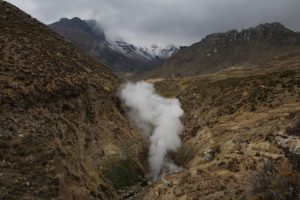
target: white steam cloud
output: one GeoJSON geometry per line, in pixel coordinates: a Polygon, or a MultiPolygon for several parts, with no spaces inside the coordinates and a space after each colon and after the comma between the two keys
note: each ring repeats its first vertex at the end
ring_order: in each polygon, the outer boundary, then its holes
{"type": "Polygon", "coordinates": [[[120,93],[120,96],[128,110],[128,114],[130,118],[135,124],[150,141],[149,158],[149,165],[151,172],[151,178],[155,180],[159,177],[162,171],[173,171],[177,169],[177,166],[171,161],[167,157],[168,152],[177,150],[181,145],[181,141],[179,136],[183,127],[179,118],[183,115],[180,102],[176,98],[170,99],[164,98],[155,93],[154,85],[152,84],[141,81],[136,83],[128,83],[124,85],[120,93]]]}

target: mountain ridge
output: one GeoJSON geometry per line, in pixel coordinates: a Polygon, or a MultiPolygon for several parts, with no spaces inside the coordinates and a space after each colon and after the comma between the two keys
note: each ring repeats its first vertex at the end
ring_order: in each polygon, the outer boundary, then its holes
{"type": "Polygon", "coordinates": [[[110,67],[116,74],[133,73],[138,73],[150,70],[159,64],[173,53],[177,51],[178,48],[174,46],[170,46],[166,48],[154,48],[138,47],[132,44],[130,44],[121,39],[111,40],[106,38],[105,32],[99,25],[96,20],[82,20],[77,17],[71,19],[63,18],[57,22],[50,24],[50,28],[62,35],[93,57],[110,67]]]}
{"type": "Polygon", "coordinates": [[[300,47],[300,33],[285,28],[282,24],[276,22],[274,23],[269,23],[261,24],[255,27],[241,30],[240,32],[236,30],[232,30],[222,33],[216,33],[208,35],[200,41],[195,43],[188,47],[182,49],[172,56],[164,61],[159,67],[148,74],[149,77],[157,77],[162,76],[166,77],[187,76],[214,72],[235,65],[251,65],[269,58],[291,51],[298,50],[300,47]]]}
{"type": "MultiPolygon", "coordinates": [[[[171,173],[163,172],[160,180],[152,182],[146,180],[148,149],[149,144],[138,130],[127,120],[126,109],[116,95],[121,82],[107,67],[88,55],[48,27],[12,5],[0,0],[0,180],[0,199],[60,199],[64,200],[131,199],[156,200],[175,199],[201,199],[205,200],[222,199],[226,200],[239,199],[251,200],[258,199],[298,199],[300,192],[300,57],[300,50],[294,45],[290,32],[275,24],[275,35],[266,30],[258,32],[266,34],[273,45],[262,45],[257,49],[268,47],[268,52],[274,48],[274,52],[264,54],[265,58],[256,60],[256,64],[248,63],[229,67],[213,73],[167,79],[153,80],[156,93],[167,98],[176,98],[184,111],[181,121],[184,127],[180,136],[182,144],[178,152],[174,152],[169,156],[182,169],[171,173]],[[282,45],[277,37],[280,31],[283,35],[282,45]]],[[[223,44],[239,43],[235,40],[235,31],[224,35],[210,35],[200,50],[208,49],[204,56],[211,58],[227,50],[223,44]]],[[[242,34],[239,41],[244,45],[231,45],[239,50],[252,49],[260,43],[249,38],[242,34]]],[[[83,33],[91,34],[87,27],[83,33]]],[[[263,42],[267,38],[258,36],[263,42]]],[[[170,110],[164,113],[170,116],[170,110]]],[[[165,126],[172,127],[169,122],[165,126]]],[[[219,57],[223,62],[225,57],[219,57]]],[[[155,142],[160,145],[160,139],[155,142]]]]}

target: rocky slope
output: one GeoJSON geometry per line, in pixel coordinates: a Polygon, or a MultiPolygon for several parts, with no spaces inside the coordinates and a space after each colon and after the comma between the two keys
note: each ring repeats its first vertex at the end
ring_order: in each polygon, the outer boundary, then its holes
{"type": "Polygon", "coordinates": [[[189,47],[182,49],[168,59],[163,62],[163,64],[152,72],[148,74],[148,77],[170,77],[187,76],[213,72],[227,68],[236,65],[252,65],[265,60],[284,53],[295,50],[300,49],[300,33],[288,29],[278,23],[265,23],[252,28],[246,29],[239,32],[236,30],[232,30],[225,33],[217,33],[206,36],[205,38],[189,47]]]}
{"type": "Polygon", "coordinates": [[[120,108],[120,104],[114,94],[119,84],[118,79],[102,65],[72,46],[69,42],[17,8],[4,1],[0,1],[0,139],[0,199],[117,199],[121,197],[120,189],[139,182],[143,179],[144,169],[141,162],[146,144],[134,127],[129,124],[120,108]]]}
{"type": "Polygon", "coordinates": [[[73,46],[62,37],[51,31],[45,26],[10,4],[0,1],[0,148],[0,199],[122,199],[131,198],[138,190],[135,199],[281,199],[299,199],[300,177],[300,52],[296,51],[259,62],[250,66],[240,65],[207,75],[163,80],[153,80],[159,93],[167,97],[178,97],[186,114],[182,118],[185,128],[181,137],[183,144],[179,152],[172,154],[172,159],[184,169],[176,173],[166,174],[162,180],[146,185],[143,176],[147,171],[144,167],[147,143],[127,120],[118,100],[114,95],[119,84],[118,79],[106,68],[73,46]]]}
{"type": "Polygon", "coordinates": [[[299,199],[300,191],[300,101],[300,52],[295,52],[249,67],[231,68],[214,74],[183,78],[165,80],[156,82],[156,87],[162,95],[169,97],[178,97],[186,114],[183,119],[185,130],[182,135],[183,145],[180,151],[174,155],[174,159],[185,169],[177,173],[165,175],[165,180],[151,184],[140,193],[136,199],[251,199],[299,199]]]}
{"type": "Polygon", "coordinates": [[[132,44],[130,44],[121,39],[113,41],[107,39],[103,30],[99,26],[95,20],[82,20],[76,16],[75,18],[69,19],[63,18],[59,21],[49,25],[52,29],[65,37],[80,48],[101,62],[102,62],[108,66],[117,74],[122,76],[128,73],[140,73],[152,69],[161,63],[165,59],[178,50],[174,45],[166,48],[160,48],[154,45],[151,49],[143,47],[138,47],[132,44]]]}

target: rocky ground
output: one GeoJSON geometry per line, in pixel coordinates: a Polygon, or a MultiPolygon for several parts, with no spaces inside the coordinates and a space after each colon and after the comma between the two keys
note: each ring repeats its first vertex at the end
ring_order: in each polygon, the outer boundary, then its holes
{"type": "Polygon", "coordinates": [[[166,180],[151,184],[140,193],[136,199],[277,199],[300,199],[300,189],[300,136],[299,128],[300,124],[300,54],[292,52],[292,54],[263,63],[259,67],[264,66],[264,70],[259,70],[255,67],[250,68],[236,67],[210,75],[166,80],[156,82],[156,87],[162,95],[169,97],[178,97],[186,114],[183,119],[185,129],[182,135],[183,145],[179,152],[173,155],[178,164],[185,168],[180,172],[167,175],[166,180]]]}

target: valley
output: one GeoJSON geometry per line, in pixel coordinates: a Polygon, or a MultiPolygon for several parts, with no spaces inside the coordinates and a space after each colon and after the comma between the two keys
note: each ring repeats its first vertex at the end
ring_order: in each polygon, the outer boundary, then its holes
{"type": "MultiPolygon", "coordinates": [[[[139,75],[137,67],[146,66],[143,59],[123,55],[124,51],[134,53],[137,48],[118,40],[118,52],[108,43],[103,30],[92,30],[93,21],[84,21],[79,18],[62,19],[50,28],[11,4],[0,0],[0,186],[0,199],[6,200],[57,199],[69,200],[126,199],[162,200],[166,199],[193,200],[200,199],[295,200],[300,198],[300,45],[299,33],[290,30],[278,23],[265,24],[239,32],[235,31],[210,35],[189,47],[167,50],[152,50],[166,55],[159,60],[160,66],[149,65],[139,75]],[[149,104],[147,112],[156,111],[151,117],[146,117],[150,132],[148,138],[130,116],[128,105],[119,95],[125,86],[120,78],[125,78],[124,73],[131,73],[133,80],[146,81],[160,96],[157,101],[172,108],[172,97],[179,112],[172,116],[172,109],[162,114],[155,113],[164,107],[149,104]],[[169,173],[161,165],[155,180],[150,178],[149,156],[153,156],[149,150],[156,141],[151,135],[155,125],[166,122],[159,132],[168,131],[165,143],[171,140],[169,136],[177,119],[184,126],[176,129],[176,135],[181,141],[172,152],[173,146],[163,149],[163,154],[179,167],[169,173]],[[99,51],[93,53],[90,48],[96,43],[99,51]]],[[[149,93],[143,96],[129,94],[127,98],[134,98],[133,105],[150,99],[149,93]]],[[[136,116],[135,120],[145,126],[144,121],[136,116]]]]}

